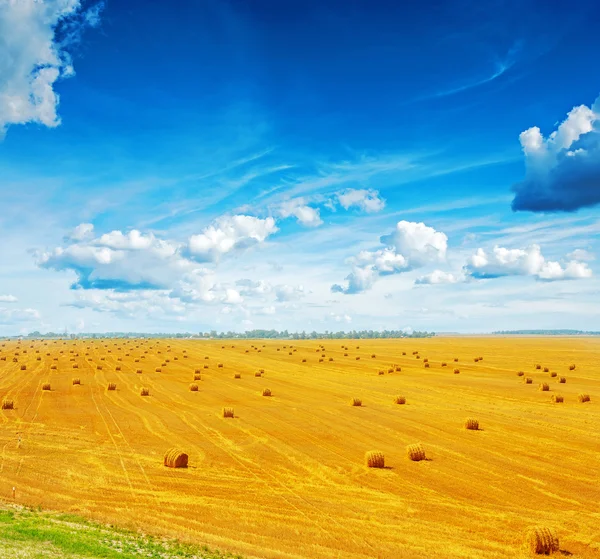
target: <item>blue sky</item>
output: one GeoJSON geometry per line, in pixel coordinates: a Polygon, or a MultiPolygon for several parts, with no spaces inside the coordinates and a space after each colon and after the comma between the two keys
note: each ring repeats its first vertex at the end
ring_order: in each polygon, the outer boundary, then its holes
{"type": "Polygon", "coordinates": [[[598,272],[600,180],[600,83],[596,71],[600,40],[595,29],[600,11],[595,2],[555,3],[532,1],[440,1],[425,3],[346,1],[185,1],[176,3],[61,0],[0,0],[0,236],[0,335],[33,331],[182,331],[272,328],[293,330],[406,329],[469,332],[527,328],[600,328],[595,310],[600,303],[598,272]]]}

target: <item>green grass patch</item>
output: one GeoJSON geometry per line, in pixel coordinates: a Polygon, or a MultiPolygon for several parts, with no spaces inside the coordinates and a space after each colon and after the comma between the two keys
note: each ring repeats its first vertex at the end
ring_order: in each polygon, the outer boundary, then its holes
{"type": "Polygon", "coordinates": [[[68,559],[138,559],[142,557],[148,559],[243,559],[238,555],[233,555],[210,549],[205,546],[194,546],[177,541],[144,535],[92,522],[72,514],[59,514],[24,508],[11,508],[0,506],[0,557],[16,557],[27,559],[63,558],[68,559]]]}

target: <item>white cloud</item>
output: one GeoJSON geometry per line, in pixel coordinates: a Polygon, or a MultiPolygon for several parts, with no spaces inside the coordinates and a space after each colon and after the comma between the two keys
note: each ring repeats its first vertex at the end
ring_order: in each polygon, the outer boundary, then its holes
{"type": "Polygon", "coordinates": [[[270,217],[263,219],[246,215],[235,215],[223,217],[217,220],[215,224],[208,227],[199,235],[194,235],[189,238],[188,249],[190,256],[199,261],[218,261],[221,256],[235,250],[241,250],[265,241],[268,236],[278,231],[274,218],[270,217]]]}
{"type": "Polygon", "coordinates": [[[385,206],[385,200],[381,198],[378,191],[370,189],[347,189],[336,193],[337,200],[346,211],[352,207],[356,207],[368,213],[374,213],[382,210],[385,206]]]}
{"type": "Polygon", "coordinates": [[[331,314],[330,312],[330,317],[337,322],[341,322],[350,323],[352,322],[352,319],[350,315],[346,314],[337,314],[332,312],[331,314]]]}
{"type": "Polygon", "coordinates": [[[415,280],[415,284],[420,285],[429,285],[450,284],[458,282],[462,280],[457,276],[451,273],[446,272],[439,270],[435,270],[429,274],[424,275],[420,277],[415,280]]]}
{"type": "Polygon", "coordinates": [[[585,261],[595,261],[595,255],[583,249],[576,249],[567,255],[570,260],[585,261]]]}
{"type": "Polygon", "coordinates": [[[540,211],[570,211],[600,203],[600,190],[597,186],[600,179],[600,131],[597,126],[600,121],[600,96],[591,107],[581,105],[573,108],[562,123],[546,139],[537,125],[522,132],[519,137],[525,158],[527,172],[524,180],[514,185],[513,189],[516,194],[512,204],[513,210],[540,211]]]}
{"type": "Polygon", "coordinates": [[[222,301],[227,304],[231,304],[235,305],[243,303],[243,299],[239,292],[234,289],[228,288],[225,292],[224,297],[223,295],[222,301]]]}
{"type": "Polygon", "coordinates": [[[0,295],[0,302],[5,303],[14,303],[18,301],[17,297],[16,297],[12,295],[0,295]]]}
{"type": "Polygon", "coordinates": [[[293,198],[282,203],[279,208],[279,215],[283,218],[294,217],[303,225],[309,227],[316,227],[324,224],[320,217],[320,209],[306,205],[304,198],[293,198]]]}
{"type": "Polygon", "coordinates": [[[486,279],[509,276],[532,276],[540,280],[549,281],[569,279],[580,279],[592,277],[592,272],[586,263],[572,260],[563,265],[556,261],[546,261],[539,245],[534,244],[524,249],[508,249],[503,247],[495,246],[490,254],[480,247],[471,257],[465,268],[466,273],[474,278],[486,279]]]}
{"type": "Polygon", "coordinates": [[[295,286],[290,286],[285,284],[275,286],[274,290],[277,302],[284,302],[298,300],[305,295],[305,291],[303,285],[295,286]]]}
{"type": "Polygon", "coordinates": [[[53,128],[61,123],[57,111],[59,98],[54,89],[55,83],[60,79],[74,75],[70,57],[64,46],[76,43],[84,26],[97,24],[100,5],[95,6],[92,12],[81,13],[81,0],[3,0],[0,4],[0,96],[0,137],[10,125],[34,122],[53,128]],[[56,42],[55,26],[68,20],[69,24],[65,38],[60,44],[56,42]]]}
{"type": "Polygon", "coordinates": [[[349,261],[353,266],[352,272],[346,277],[347,285],[343,286],[336,284],[332,286],[331,291],[349,294],[356,294],[369,290],[379,276],[401,273],[433,263],[445,260],[447,248],[447,236],[422,223],[399,221],[392,233],[381,237],[380,241],[386,248],[373,251],[363,251],[349,261]]]}
{"type": "Polygon", "coordinates": [[[13,325],[19,323],[26,323],[39,321],[41,317],[39,312],[35,309],[30,308],[22,309],[11,309],[0,307],[0,325],[13,325]]]}
{"type": "Polygon", "coordinates": [[[445,234],[425,225],[424,223],[410,222],[402,220],[398,222],[394,231],[389,235],[381,237],[381,242],[392,247],[400,254],[407,258],[413,267],[436,261],[443,261],[446,256],[448,238],[445,234]]]}
{"type": "Polygon", "coordinates": [[[94,228],[93,224],[89,223],[82,223],[76,226],[68,237],[70,239],[76,241],[81,241],[91,237],[93,234],[94,228]]]}

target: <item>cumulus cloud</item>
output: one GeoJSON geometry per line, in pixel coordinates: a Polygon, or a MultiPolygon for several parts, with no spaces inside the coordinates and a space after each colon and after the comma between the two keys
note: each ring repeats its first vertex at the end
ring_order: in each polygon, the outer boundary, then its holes
{"type": "Polygon", "coordinates": [[[381,198],[378,191],[371,189],[347,189],[337,193],[336,196],[337,200],[342,207],[347,210],[353,207],[358,208],[368,213],[374,213],[382,210],[385,206],[385,200],[381,198]]]}
{"type": "Polygon", "coordinates": [[[14,303],[18,301],[18,300],[15,296],[8,294],[10,295],[0,295],[0,302],[5,303],[14,303]]]}
{"type": "Polygon", "coordinates": [[[324,224],[320,217],[320,210],[307,205],[303,198],[293,198],[282,203],[277,211],[282,218],[294,217],[303,225],[309,227],[316,227],[324,224]]]}
{"type": "Polygon", "coordinates": [[[41,319],[40,314],[37,310],[30,308],[22,309],[6,308],[0,307],[0,325],[13,325],[19,323],[35,322],[41,319]]]}
{"type": "Polygon", "coordinates": [[[188,244],[188,254],[197,261],[218,261],[223,255],[235,250],[242,250],[265,241],[267,237],[278,231],[274,218],[270,217],[263,219],[246,215],[236,215],[219,218],[214,225],[207,226],[201,234],[190,236],[188,244]]]}
{"type": "Polygon", "coordinates": [[[276,298],[277,302],[285,302],[297,300],[301,299],[305,295],[305,291],[303,285],[295,286],[290,286],[285,284],[275,286],[274,291],[276,298]]]}
{"type": "Polygon", "coordinates": [[[345,277],[346,286],[336,284],[331,287],[332,292],[355,294],[369,290],[379,276],[395,274],[407,271],[433,263],[445,260],[447,249],[447,235],[427,226],[423,223],[399,221],[391,234],[382,236],[379,241],[387,247],[372,251],[363,251],[348,261],[353,267],[349,275],[345,277]]]}
{"type": "Polygon", "coordinates": [[[446,272],[439,270],[435,270],[429,274],[424,275],[420,277],[415,280],[415,284],[420,285],[429,285],[452,284],[461,281],[459,277],[451,273],[446,272]]]}
{"type": "Polygon", "coordinates": [[[332,312],[331,314],[330,312],[330,317],[337,322],[341,322],[350,323],[352,322],[352,319],[350,315],[346,314],[337,314],[332,312]]]}
{"type": "Polygon", "coordinates": [[[520,142],[524,153],[526,165],[526,175],[524,181],[514,185],[515,198],[512,203],[513,210],[540,211],[572,211],[600,203],[600,96],[590,108],[584,105],[573,108],[562,123],[546,138],[537,126],[528,129],[520,134],[520,142]]]}
{"type": "Polygon", "coordinates": [[[480,279],[489,279],[510,276],[531,276],[542,281],[551,281],[571,279],[582,279],[592,277],[592,272],[586,263],[572,260],[564,264],[556,261],[547,261],[542,254],[540,246],[535,244],[525,249],[508,249],[503,247],[495,246],[491,252],[487,252],[483,248],[479,248],[465,267],[465,271],[469,276],[480,279]]]}
{"type": "Polygon", "coordinates": [[[138,231],[134,230],[126,234],[116,231],[94,238],[70,244],[37,254],[37,266],[58,271],[73,271],[78,277],[73,287],[87,289],[95,288],[124,290],[137,289],[160,289],[168,288],[183,274],[194,269],[195,265],[181,256],[178,245],[156,238],[153,234],[143,235],[138,231]]]}
{"type": "Polygon", "coordinates": [[[73,229],[73,231],[69,234],[67,238],[76,241],[80,241],[84,240],[93,236],[94,226],[90,223],[81,223],[73,229]]]}
{"type": "Polygon", "coordinates": [[[87,11],[82,11],[80,0],[9,0],[0,2],[0,91],[0,137],[10,125],[34,122],[49,127],[56,127],[61,123],[57,112],[59,97],[54,88],[57,81],[73,75],[74,71],[67,49],[78,41],[84,27],[97,25],[102,4],[98,4],[87,11]]]}
{"type": "Polygon", "coordinates": [[[585,261],[591,261],[595,260],[595,255],[583,249],[576,249],[567,255],[570,260],[585,261]]]}

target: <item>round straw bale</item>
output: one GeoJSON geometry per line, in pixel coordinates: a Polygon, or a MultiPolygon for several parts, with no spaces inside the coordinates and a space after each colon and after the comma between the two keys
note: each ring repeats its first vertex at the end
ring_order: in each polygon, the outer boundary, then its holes
{"type": "Polygon", "coordinates": [[[525,377],[523,380],[524,383],[528,384],[532,384],[532,378],[529,377],[525,377]]]}
{"type": "Polygon", "coordinates": [[[201,379],[201,374],[199,373],[195,373],[194,376],[194,381],[200,381],[201,379]]]}
{"type": "Polygon", "coordinates": [[[50,383],[44,383],[42,386],[42,390],[49,391],[51,390],[51,386],[50,383]]]}
{"type": "Polygon", "coordinates": [[[360,398],[356,398],[356,397],[351,400],[351,405],[354,406],[362,406],[362,401],[360,398]]]}
{"type": "Polygon", "coordinates": [[[559,377],[558,382],[561,383],[566,383],[566,377],[559,377]]]}
{"type": "Polygon", "coordinates": [[[425,460],[426,456],[423,447],[420,443],[409,445],[406,448],[409,459],[413,461],[418,461],[425,460]]]}
{"type": "Polygon", "coordinates": [[[548,383],[540,383],[539,386],[539,390],[542,391],[549,391],[549,387],[548,383]]]}
{"type": "Polygon", "coordinates": [[[22,371],[25,371],[27,368],[25,364],[23,364],[20,366],[20,370],[22,371]]]}
{"type": "Polygon", "coordinates": [[[107,389],[110,391],[112,391],[116,390],[116,383],[110,382],[112,383],[108,383],[107,389]]]}
{"type": "Polygon", "coordinates": [[[557,377],[557,373],[555,372],[550,372],[550,377],[555,378],[553,377],[557,377]]]}
{"type": "Polygon", "coordinates": [[[544,367],[543,370],[543,372],[547,372],[545,373],[549,372],[549,368],[548,367],[544,367]]]}
{"type": "Polygon", "coordinates": [[[51,365],[50,369],[52,370],[56,370],[57,368],[58,367],[54,364],[52,365],[51,365]]]}
{"type": "Polygon", "coordinates": [[[268,397],[272,396],[272,393],[270,389],[268,388],[264,388],[262,391],[262,396],[264,396],[268,397]]]}
{"type": "Polygon", "coordinates": [[[575,370],[576,366],[575,364],[572,364],[569,366],[569,370],[575,370]]]}
{"type": "Polygon", "coordinates": [[[562,395],[558,394],[553,394],[551,397],[551,401],[555,403],[560,403],[564,402],[564,398],[562,395]]]}
{"type": "Polygon", "coordinates": [[[155,370],[155,372],[161,372],[161,368],[160,367],[156,367],[155,370]]]}
{"type": "Polygon", "coordinates": [[[136,372],[138,374],[142,374],[142,369],[137,369],[136,372]]]}
{"type": "Polygon", "coordinates": [[[394,397],[393,401],[396,405],[397,404],[401,405],[406,403],[406,399],[404,396],[398,395],[394,397]]]}
{"type": "Polygon", "coordinates": [[[385,468],[385,463],[384,455],[382,452],[374,451],[368,451],[365,455],[365,459],[367,467],[372,468],[385,468]]]}
{"type": "Polygon", "coordinates": [[[241,373],[234,373],[234,379],[241,379],[241,373]]]}
{"type": "Polygon", "coordinates": [[[218,363],[218,368],[223,368],[223,364],[222,363],[218,363]]]}
{"type": "Polygon", "coordinates": [[[180,450],[175,448],[171,448],[165,455],[164,460],[164,466],[172,468],[187,468],[188,464],[188,455],[180,450]]]}
{"type": "Polygon", "coordinates": [[[79,378],[73,378],[72,380],[72,384],[75,385],[80,385],[81,383],[79,378]]]}
{"type": "Polygon", "coordinates": [[[466,430],[479,430],[479,422],[477,419],[470,417],[465,420],[465,424],[464,425],[466,430]]]}
{"type": "Polygon", "coordinates": [[[223,407],[222,411],[223,413],[223,417],[226,418],[233,418],[234,416],[234,411],[233,407],[223,407]]]}
{"type": "Polygon", "coordinates": [[[559,550],[559,540],[556,536],[553,531],[546,527],[537,526],[527,530],[525,537],[525,546],[529,551],[530,553],[548,555],[559,550]]]}
{"type": "Polygon", "coordinates": [[[140,393],[141,396],[149,396],[150,392],[150,389],[146,387],[142,387],[140,393]]]}
{"type": "Polygon", "coordinates": [[[589,394],[581,393],[579,394],[578,395],[578,401],[581,403],[589,402],[590,401],[590,397],[589,394]]]}
{"type": "Polygon", "coordinates": [[[524,376],[524,372],[523,371],[519,371],[515,374],[518,374],[516,375],[520,377],[524,376]]]}
{"type": "Polygon", "coordinates": [[[2,409],[14,409],[14,401],[11,399],[6,398],[2,400],[2,409]]]}
{"type": "Polygon", "coordinates": [[[194,383],[191,383],[189,386],[189,390],[195,392],[199,391],[198,390],[198,384],[194,383]]]}

